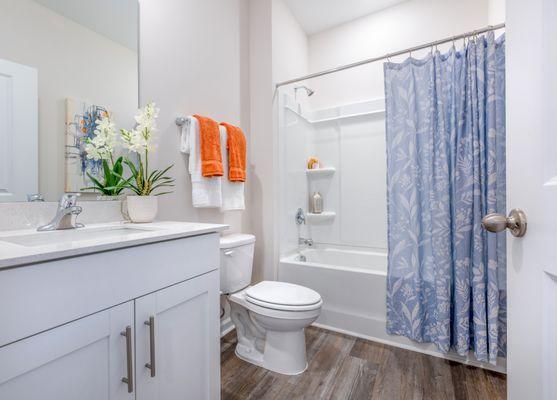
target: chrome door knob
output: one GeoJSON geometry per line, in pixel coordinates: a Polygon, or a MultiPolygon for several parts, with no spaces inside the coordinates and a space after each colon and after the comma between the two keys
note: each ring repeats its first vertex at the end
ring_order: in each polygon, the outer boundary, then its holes
{"type": "Polygon", "coordinates": [[[527,220],[526,215],[521,209],[512,209],[507,218],[502,214],[491,213],[485,216],[482,220],[482,226],[487,230],[491,232],[500,232],[508,228],[513,236],[517,237],[521,237],[525,235],[527,230],[527,220]]]}

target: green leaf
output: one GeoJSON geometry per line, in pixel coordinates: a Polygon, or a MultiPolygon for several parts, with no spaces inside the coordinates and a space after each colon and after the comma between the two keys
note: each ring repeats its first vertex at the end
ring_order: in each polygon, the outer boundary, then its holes
{"type": "Polygon", "coordinates": [[[114,164],[113,168],[113,172],[116,176],[120,177],[123,173],[123,167],[122,165],[123,157],[119,157],[114,164]]]}
{"type": "Polygon", "coordinates": [[[104,187],[104,185],[100,183],[97,179],[88,172],[87,171],[87,176],[89,177],[96,187],[97,189],[102,190],[104,187]]]}
{"type": "Polygon", "coordinates": [[[138,171],[135,166],[130,160],[126,158],[124,161],[125,164],[129,167],[131,172],[134,177],[138,175],[138,171]]]}
{"type": "Polygon", "coordinates": [[[110,167],[107,161],[108,160],[103,159],[102,161],[102,165],[104,174],[104,179],[105,183],[104,186],[112,186],[113,182],[112,181],[112,175],[110,167]]]}
{"type": "Polygon", "coordinates": [[[171,165],[165,169],[161,171],[156,170],[151,174],[152,176],[153,181],[155,181],[157,180],[169,170],[173,167],[173,164],[171,165]],[[154,173],[154,177],[153,175],[154,173]]]}

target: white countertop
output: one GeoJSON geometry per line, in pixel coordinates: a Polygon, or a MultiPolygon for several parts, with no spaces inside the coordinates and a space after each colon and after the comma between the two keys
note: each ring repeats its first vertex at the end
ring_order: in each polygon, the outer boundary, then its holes
{"type": "Polygon", "coordinates": [[[38,232],[33,229],[6,231],[0,232],[0,269],[21,266],[29,264],[117,249],[134,246],[222,231],[228,228],[228,225],[182,222],[156,222],[144,224],[137,224],[118,222],[115,223],[91,224],[77,230],[52,231],[48,232],[38,232]],[[62,235],[66,236],[64,240],[56,241],[47,244],[31,245],[25,244],[25,235],[36,240],[44,237],[41,235],[62,235]],[[125,228],[133,228],[133,232],[117,235],[125,228]],[[10,243],[2,239],[8,240],[21,239],[22,244],[10,243]],[[67,237],[77,232],[75,240],[68,240],[67,237]],[[103,237],[102,232],[113,230],[112,234],[103,237]],[[87,237],[87,232],[91,232],[91,237],[87,237]]]}

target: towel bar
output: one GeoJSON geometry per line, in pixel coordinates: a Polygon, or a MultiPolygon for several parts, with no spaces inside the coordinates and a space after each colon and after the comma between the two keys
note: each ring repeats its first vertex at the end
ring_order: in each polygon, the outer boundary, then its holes
{"type": "Polygon", "coordinates": [[[186,123],[187,119],[188,118],[182,117],[177,117],[175,120],[176,125],[180,127],[184,125],[186,123]]]}

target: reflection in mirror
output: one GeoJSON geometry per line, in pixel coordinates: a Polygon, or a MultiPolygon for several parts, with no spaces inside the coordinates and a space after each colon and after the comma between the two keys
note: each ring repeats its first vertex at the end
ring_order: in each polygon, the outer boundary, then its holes
{"type": "MultiPolygon", "coordinates": [[[[56,201],[65,192],[80,192],[90,184],[87,172],[95,176],[101,174],[100,163],[87,158],[85,148],[86,140],[94,134],[97,119],[108,112],[118,127],[131,127],[138,104],[138,20],[139,7],[136,0],[0,0],[0,201],[56,201]]],[[[88,199],[94,199],[97,195],[89,194],[88,199]]]]}

